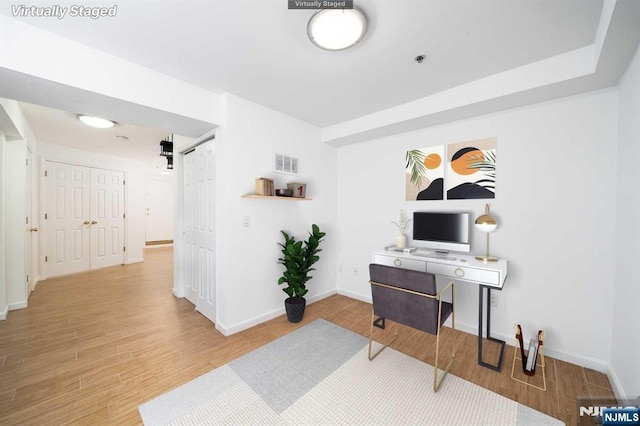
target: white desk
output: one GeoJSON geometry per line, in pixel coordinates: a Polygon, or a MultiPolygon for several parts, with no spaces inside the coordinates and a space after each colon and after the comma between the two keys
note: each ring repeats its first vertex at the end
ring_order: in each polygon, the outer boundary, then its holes
{"type": "Polygon", "coordinates": [[[473,256],[453,253],[447,255],[450,259],[420,256],[413,253],[407,253],[392,251],[375,251],[373,255],[373,263],[406,269],[427,272],[453,280],[475,284],[479,286],[479,310],[478,339],[478,364],[496,371],[501,371],[505,344],[502,340],[491,337],[490,332],[490,295],[491,289],[502,290],[507,276],[507,262],[504,258],[493,262],[485,262],[477,259],[473,256]],[[487,339],[501,344],[501,350],[497,364],[489,364],[484,361],[482,355],[482,333],[484,304],[483,289],[486,289],[486,317],[486,333],[487,339]]]}

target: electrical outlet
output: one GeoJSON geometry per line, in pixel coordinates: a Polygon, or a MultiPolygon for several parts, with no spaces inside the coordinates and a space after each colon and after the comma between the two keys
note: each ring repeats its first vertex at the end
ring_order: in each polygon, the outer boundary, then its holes
{"type": "Polygon", "coordinates": [[[245,227],[250,227],[250,216],[243,216],[242,221],[242,226],[245,227]]]}
{"type": "Polygon", "coordinates": [[[491,307],[498,307],[498,294],[496,293],[491,293],[490,303],[491,307]]]}

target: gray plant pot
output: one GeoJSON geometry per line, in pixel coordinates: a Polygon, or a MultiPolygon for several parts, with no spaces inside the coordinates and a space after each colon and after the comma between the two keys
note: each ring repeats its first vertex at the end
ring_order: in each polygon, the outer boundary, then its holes
{"type": "Polygon", "coordinates": [[[306,299],[299,297],[290,297],[285,300],[285,308],[288,320],[292,323],[296,323],[300,322],[303,318],[305,310],[306,304],[306,299]]]}

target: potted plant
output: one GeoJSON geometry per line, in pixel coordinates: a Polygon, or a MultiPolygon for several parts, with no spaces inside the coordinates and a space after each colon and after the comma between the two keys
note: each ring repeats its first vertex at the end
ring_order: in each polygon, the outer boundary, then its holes
{"type": "Polygon", "coordinates": [[[294,237],[289,235],[284,231],[280,231],[284,237],[284,243],[278,243],[282,248],[282,257],[278,259],[280,264],[285,265],[285,270],[278,281],[278,285],[287,284],[283,291],[289,296],[285,301],[285,307],[288,319],[291,323],[296,323],[301,321],[303,317],[306,304],[304,297],[308,291],[305,284],[311,279],[310,272],[316,269],[311,267],[320,259],[317,254],[321,251],[319,245],[326,233],[320,231],[319,227],[313,223],[312,229],[307,240],[296,241],[294,237]]]}

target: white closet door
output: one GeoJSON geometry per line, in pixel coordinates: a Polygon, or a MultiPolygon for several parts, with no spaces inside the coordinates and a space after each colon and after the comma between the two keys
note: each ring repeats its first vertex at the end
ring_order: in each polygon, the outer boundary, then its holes
{"type": "Polygon", "coordinates": [[[90,269],[90,225],[85,223],[90,221],[90,201],[89,197],[90,181],[90,168],[54,162],[47,162],[47,175],[46,179],[47,193],[47,205],[45,222],[47,226],[47,248],[45,265],[48,276],[62,275],[84,271],[90,269]]]}
{"type": "Polygon", "coordinates": [[[124,189],[123,184],[124,176],[123,172],[119,172],[99,169],[91,169],[91,185],[90,189],[91,195],[91,269],[124,264],[124,189]]]}
{"type": "Polygon", "coordinates": [[[185,155],[184,160],[184,213],[185,235],[185,296],[195,305],[197,310],[213,322],[215,322],[216,263],[215,242],[215,149],[214,141],[209,141],[195,148],[195,150],[185,155]]]}
{"type": "Polygon", "coordinates": [[[197,301],[196,276],[195,263],[196,239],[197,235],[195,227],[196,207],[197,203],[196,188],[196,159],[197,155],[195,149],[184,156],[183,166],[183,207],[184,229],[184,261],[185,297],[195,305],[197,301]]]}

